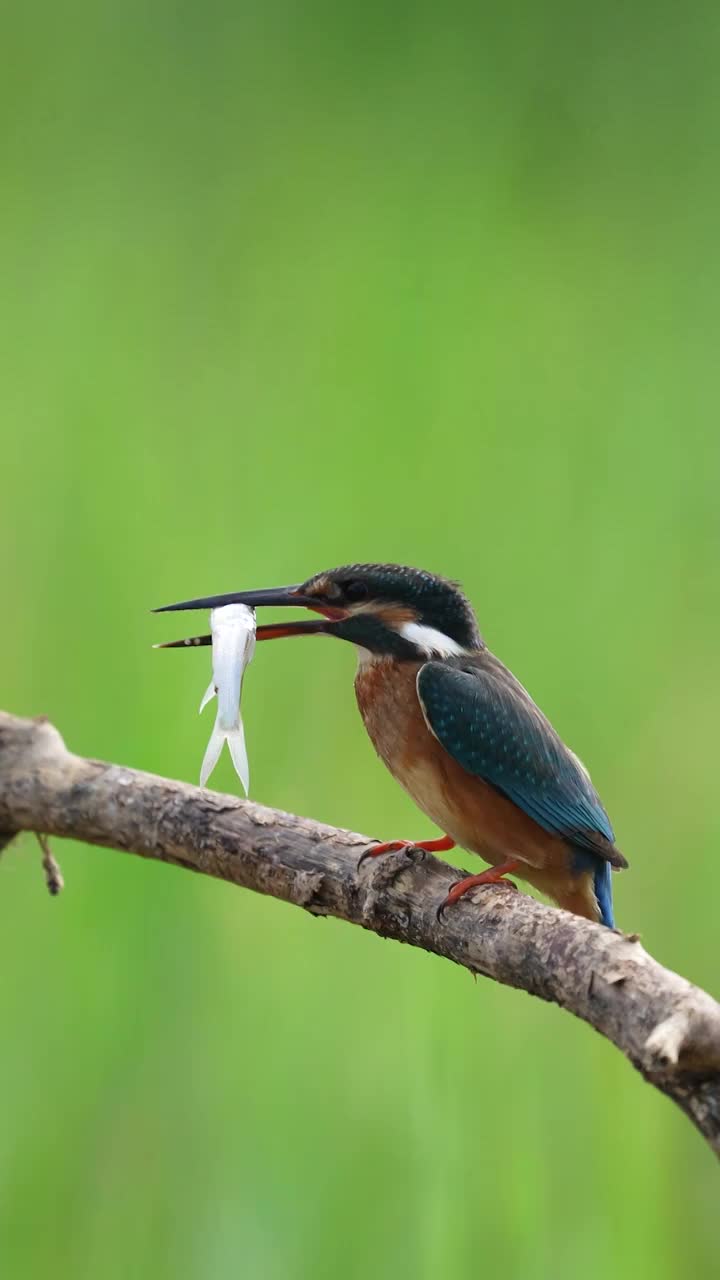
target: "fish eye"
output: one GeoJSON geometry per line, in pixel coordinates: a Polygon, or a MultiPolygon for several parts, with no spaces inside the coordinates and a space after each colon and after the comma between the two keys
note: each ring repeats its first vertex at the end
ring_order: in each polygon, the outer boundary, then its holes
{"type": "Polygon", "coordinates": [[[343,593],[346,601],[350,603],[360,602],[368,597],[368,589],[367,584],[360,580],[351,580],[343,583],[343,593]]]}

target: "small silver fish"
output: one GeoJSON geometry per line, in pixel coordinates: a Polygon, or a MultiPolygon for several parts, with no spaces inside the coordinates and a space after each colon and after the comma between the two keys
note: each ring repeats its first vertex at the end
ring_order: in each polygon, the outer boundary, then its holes
{"type": "Polygon", "coordinates": [[[200,786],[205,785],[220,756],[224,742],[227,741],[234,767],[247,795],[249,788],[249,768],[242,721],[240,714],[240,701],[244,671],[254,655],[256,632],[255,609],[239,604],[231,604],[213,609],[210,615],[213,677],[200,705],[200,713],[216,693],[218,698],[217,715],[200,771],[200,786]]]}

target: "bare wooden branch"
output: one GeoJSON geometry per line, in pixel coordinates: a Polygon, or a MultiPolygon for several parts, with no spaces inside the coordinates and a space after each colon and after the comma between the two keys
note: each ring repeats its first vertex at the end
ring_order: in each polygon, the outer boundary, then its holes
{"type": "Polygon", "coordinates": [[[459,872],[432,856],[389,855],[358,867],[359,856],[370,843],[366,837],[234,798],[116,765],[81,758],[69,753],[56,729],[46,719],[25,720],[0,712],[0,847],[22,830],[75,839],[168,862],[288,901],[317,915],[331,915],[444,957],[472,971],[562,1006],[611,1040],[650,1083],[674,1100],[697,1126],[715,1152],[720,1155],[720,1006],[713,998],[650,957],[637,940],[499,887],[485,887],[437,920],[435,911],[459,872]]]}

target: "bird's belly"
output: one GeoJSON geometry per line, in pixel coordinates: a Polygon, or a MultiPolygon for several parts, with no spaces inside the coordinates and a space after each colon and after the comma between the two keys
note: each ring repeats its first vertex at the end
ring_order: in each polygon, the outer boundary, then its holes
{"type": "Polygon", "coordinates": [[[427,727],[417,695],[416,676],[421,664],[380,661],[360,666],[355,684],[358,704],[371,740],[387,767],[424,813],[456,843],[496,865],[513,856],[538,869],[565,871],[568,865],[568,844],[542,829],[520,809],[485,782],[466,771],[447,753],[427,727]]]}
{"type": "Polygon", "coordinates": [[[437,757],[431,761],[421,760],[409,764],[395,775],[422,810],[459,845],[479,855],[492,864],[499,864],[511,858],[519,858],[531,867],[546,868],[567,863],[567,845],[542,829],[513,804],[480,779],[475,778],[450,759],[449,764],[437,757]]]}

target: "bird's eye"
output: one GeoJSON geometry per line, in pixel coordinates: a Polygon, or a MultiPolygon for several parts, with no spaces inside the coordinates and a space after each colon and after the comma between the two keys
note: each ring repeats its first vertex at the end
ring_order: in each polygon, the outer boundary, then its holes
{"type": "Polygon", "coordinates": [[[350,603],[358,602],[367,598],[368,593],[368,589],[366,584],[360,580],[351,580],[343,584],[343,592],[346,601],[350,603]]]}

